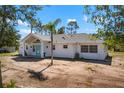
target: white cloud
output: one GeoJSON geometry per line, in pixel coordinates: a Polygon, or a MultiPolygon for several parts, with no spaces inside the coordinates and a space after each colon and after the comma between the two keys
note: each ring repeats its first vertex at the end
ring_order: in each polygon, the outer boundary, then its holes
{"type": "Polygon", "coordinates": [[[21,39],[28,35],[31,31],[30,29],[19,29],[19,32],[21,36],[21,39]]]}
{"type": "Polygon", "coordinates": [[[69,19],[68,18],[67,23],[70,22],[75,22],[77,20],[75,19],[69,19]]]}
{"type": "Polygon", "coordinates": [[[96,29],[94,28],[87,28],[82,30],[84,31],[82,32],[87,33],[96,33],[96,29]]]}
{"type": "Polygon", "coordinates": [[[30,25],[26,22],[22,22],[21,20],[18,20],[18,25],[23,26],[27,26],[30,25]]]}
{"type": "Polygon", "coordinates": [[[19,29],[20,33],[24,34],[28,34],[32,31],[29,29],[20,29],[20,31],[19,29]]]}
{"type": "Polygon", "coordinates": [[[88,21],[88,17],[85,15],[84,14],[83,19],[86,23],[88,21]]]}

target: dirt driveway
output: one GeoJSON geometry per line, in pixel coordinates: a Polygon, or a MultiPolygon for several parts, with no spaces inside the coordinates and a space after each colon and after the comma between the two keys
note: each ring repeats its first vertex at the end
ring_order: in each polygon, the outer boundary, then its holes
{"type": "Polygon", "coordinates": [[[124,65],[122,64],[121,63],[121,67],[118,65],[114,63],[119,62],[117,58],[115,58],[111,65],[100,64],[96,63],[81,61],[62,60],[57,60],[59,59],[54,60],[54,65],[50,67],[43,72],[44,75],[48,77],[48,79],[44,81],[39,81],[38,79],[30,77],[30,73],[27,72],[28,69],[33,69],[31,70],[39,71],[45,68],[50,63],[50,59],[39,59],[29,58],[11,57],[3,57],[2,60],[8,62],[2,62],[2,68],[3,82],[6,83],[12,80],[16,81],[16,86],[19,87],[48,87],[46,88],[53,87],[59,87],[63,88],[70,87],[124,87],[124,65]]]}

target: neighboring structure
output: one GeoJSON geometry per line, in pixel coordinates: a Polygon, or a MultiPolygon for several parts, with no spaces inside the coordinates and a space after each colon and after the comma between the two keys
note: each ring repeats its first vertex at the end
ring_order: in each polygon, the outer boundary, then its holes
{"type": "MultiPolygon", "coordinates": [[[[103,43],[105,42],[101,40],[93,40],[91,37],[91,35],[83,34],[67,35],[63,34],[53,35],[53,44],[54,42],[53,51],[53,56],[55,57],[70,58],[74,58],[76,53],[78,53],[80,58],[92,59],[103,60],[106,58],[107,54],[107,50],[103,43]]],[[[46,57],[50,57],[51,55],[51,41],[50,36],[45,36],[32,33],[31,33],[25,37],[25,38],[21,40],[20,45],[19,51],[22,56],[31,56],[44,58],[46,57]]]]}
{"type": "Polygon", "coordinates": [[[16,51],[15,47],[11,47],[5,46],[1,48],[0,47],[0,52],[4,52],[2,53],[7,52],[15,52],[16,51]]]}

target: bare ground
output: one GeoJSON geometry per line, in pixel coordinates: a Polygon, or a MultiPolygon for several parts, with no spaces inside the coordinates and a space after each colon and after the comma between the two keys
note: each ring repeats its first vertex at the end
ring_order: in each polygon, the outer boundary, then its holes
{"type": "Polygon", "coordinates": [[[31,70],[39,71],[45,68],[50,63],[50,59],[37,59],[29,58],[11,57],[4,57],[0,58],[2,59],[2,67],[3,83],[6,83],[12,80],[16,81],[16,86],[19,87],[43,87],[48,88],[53,87],[57,88],[58,87],[64,88],[69,87],[92,87],[124,87],[124,58],[122,57],[115,57],[112,59],[112,63],[111,65],[101,64],[97,64],[100,62],[102,63],[102,60],[96,63],[81,61],[62,60],[57,60],[59,59],[54,60],[54,65],[50,67],[43,72],[44,75],[48,77],[48,79],[44,81],[41,81],[35,78],[31,78],[30,75],[31,74],[26,71],[29,69],[33,69],[31,70]]]}

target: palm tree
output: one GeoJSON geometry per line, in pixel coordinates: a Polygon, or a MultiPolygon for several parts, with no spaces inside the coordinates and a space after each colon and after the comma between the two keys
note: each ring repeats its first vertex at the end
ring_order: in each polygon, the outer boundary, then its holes
{"type": "Polygon", "coordinates": [[[49,23],[45,25],[45,28],[50,32],[51,40],[51,64],[49,65],[53,65],[53,34],[57,33],[56,32],[56,27],[61,21],[61,19],[57,18],[59,19],[54,20],[56,21],[50,22],[49,23]]]}
{"type": "Polygon", "coordinates": [[[57,34],[56,26],[61,22],[61,19],[57,18],[59,19],[54,20],[53,22],[49,22],[48,24],[43,25],[41,21],[39,20],[38,19],[37,24],[35,28],[36,28],[36,32],[45,33],[43,32],[47,33],[50,32],[51,40],[51,64],[49,65],[53,65],[53,34],[57,34]]]}

